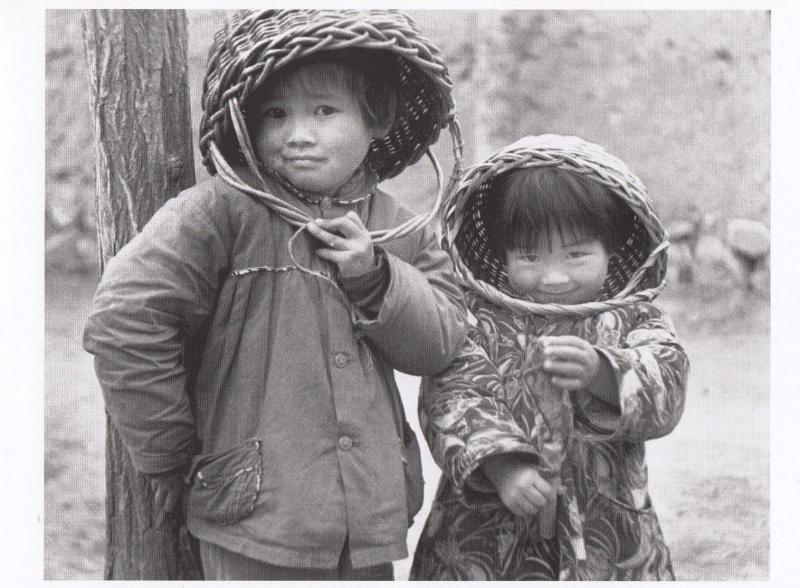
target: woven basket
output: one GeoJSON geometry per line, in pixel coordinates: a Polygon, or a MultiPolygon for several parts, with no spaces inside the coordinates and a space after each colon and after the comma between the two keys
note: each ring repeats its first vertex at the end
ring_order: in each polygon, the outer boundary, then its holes
{"type": "Polygon", "coordinates": [[[494,153],[483,162],[465,170],[449,193],[443,218],[443,245],[450,253],[458,276],[463,285],[491,302],[516,311],[548,316],[586,316],[638,301],[652,300],[664,286],[667,240],[642,182],[632,174],[624,163],[598,146],[576,137],[555,135],[540,135],[523,139],[494,153]],[[542,304],[516,294],[509,288],[505,259],[489,244],[484,216],[492,207],[493,184],[500,175],[516,169],[537,166],[551,166],[579,173],[606,186],[615,195],[623,199],[635,213],[633,230],[623,245],[610,255],[608,276],[598,300],[574,305],[542,304]]]}
{"type": "Polygon", "coordinates": [[[462,154],[462,138],[455,114],[451,80],[439,50],[421,35],[412,19],[396,10],[272,10],[237,12],[216,35],[210,51],[202,98],[203,113],[200,125],[200,149],[204,164],[211,173],[218,173],[232,185],[260,198],[296,227],[309,220],[303,212],[260,190],[248,189],[238,178],[220,150],[224,140],[234,132],[244,157],[251,169],[259,177],[254,154],[245,132],[240,106],[253,91],[267,81],[270,74],[293,61],[319,52],[353,48],[379,50],[394,56],[392,75],[399,100],[396,120],[386,137],[372,142],[367,155],[367,163],[381,181],[393,177],[427,153],[435,168],[439,185],[438,193],[431,211],[404,224],[402,229],[373,235],[375,242],[409,233],[427,222],[436,214],[444,192],[441,170],[429,147],[436,142],[443,128],[449,129],[454,146],[455,162],[451,182],[458,176],[462,154]]]}

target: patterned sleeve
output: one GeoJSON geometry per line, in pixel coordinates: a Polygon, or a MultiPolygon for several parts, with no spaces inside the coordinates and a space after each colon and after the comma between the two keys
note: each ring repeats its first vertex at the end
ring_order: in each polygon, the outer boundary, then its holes
{"type": "Polygon", "coordinates": [[[643,441],[661,437],[671,432],[677,424],[683,412],[689,364],[687,355],[677,338],[670,320],[656,307],[650,304],[640,304],[637,309],[635,322],[619,348],[597,348],[609,361],[614,371],[619,395],[619,410],[587,393],[577,393],[573,396],[576,432],[585,436],[605,439],[621,438],[633,441],[643,441]]]}
{"type": "Polygon", "coordinates": [[[536,457],[536,451],[504,402],[500,376],[484,349],[475,342],[478,337],[477,330],[471,329],[461,351],[445,371],[422,380],[419,413],[421,427],[434,459],[445,475],[453,484],[457,494],[468,503],[474,498],[481,500],[474,493],[494,492],[494,486],[478,468],[488,456],[505,453],[527,453],[536,457]]]}

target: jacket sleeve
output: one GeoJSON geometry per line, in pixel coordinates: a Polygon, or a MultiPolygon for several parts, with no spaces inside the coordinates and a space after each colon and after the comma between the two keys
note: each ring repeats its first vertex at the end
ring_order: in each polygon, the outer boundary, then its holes
{"type": "Polygon", "coordinates": [[[456,282],[451,260],[438,244],[433,231],[427,226],[419,232],[419,240],[408,262],[390,252],[385,253],[390,277],[377,317],[371,319],[354,310],[353,324],[379,348],[394,368],[411,375],[432,375],[444,369],[460,350],[466,334],[466,308],[462,293],[456,282]]]}
{"type": "Polygon", "coordinates": [[[83,347],[95,356],[95,370],[103,392],[108,414],[119,432],[136,468],[145,473],[163,472],[186,464],[193,455],[195,442],[194,424],[190,400],[186,389],[187,375],[184,361],[187,339],[197,334],[212,311],[219,280],[228,264],[221,230],[208,214],[185,197],[180,196],[167,202],[132,240],[108,263],[94,299],[93,308],[83,335],[83,347]]]}
{"type": "Polygon", "coordinates": [[[536,450],[514,418],[503,398],[501,379],[497,370],[482,347],[475,342],[480,340],[476,329],[471,329],[459,353],[447,369],[435,376],[422,378],[419,414],[421,427],[434,459],[464,502],[469,504],[482,498],[478,494],[496,491],[494,487],[479,467],[488,456],[507,453],[529,454],[534,461],[538,459],[536,450]]]}
{"type": "Polygon", "coordinates": [[[683,413],[689,364],[687,355],[677,338],[670,320],[656,307],[650,304],[642,304],[637,307],[636,319],[621,348],[595,348],[607,358],[614,372],[618,394],[618,409],[584,392],[573,393],[576,432],[586,437],[602,439],[617,438],[633,441],[645,441],[666,435],[674,429],[683,413]]]}

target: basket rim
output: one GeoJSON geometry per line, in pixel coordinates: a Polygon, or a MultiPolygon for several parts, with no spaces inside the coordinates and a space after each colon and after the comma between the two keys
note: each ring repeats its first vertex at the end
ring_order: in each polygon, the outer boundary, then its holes
{"type": "Polygon", "coordinates": [[[238,13],[227,20],[217,34],[235,22],[223,41],[216,38],[210,51],[203,83],[202,112],[199,128],[199,147],[204,165],[213,173],[210,150],[212,140],[220,146],[224,133],[230,131],[227,104],[234,97],[241,103],[273,73],[292,62],[321,52],[347,49],[380,50],[395,54],[417,69],[432,85],[439,105],[424,136],[414,137],[408,156],[398,153],[381,176],[381,181],[396,176],[423,156],[427,148],[437,141],[441,132],[455,116],[456,107],[452,93],[453,85],[439,49],[419,33],[414,21],[401,11],[385,9],[321,9],[264,9],[250,11],[243,17],[238,13]],[[290,18],[296,16],[308,16],[309,22],[294,23],[274,36],[267,36],[244,48],[236,49],[236,36],[252,30],[264,19],[290,18]]]}
{"type": "Polygon", "coordinates": [[[598,145],[575,136],[567,135],[544,134],[524,137],[511,144],[496,150],[482,161],[465,169],[449,194],[441,221],[442,245],[452,258],[456,275],[465,287],[493,303],[517,312],[549,316],[585,316],[643,301],[652,301],[666,285],[666,250],[669,245],[664,229],[654,212],[652,203],[641,180],[630,172],[626,164],[598,145]],[[475,277],[458,250],[457,239],[466,221],[463,211],[470,199],[489,181],[514,169],[541,166],[557,167],[584,174],[606,186],[630,205],[633,198],[641,206],[630,207],[642,222],[653,244],[653,249],[646,260],[631,277],[625,288],[608,299],[575,304],[536,303],[531,298],[510,296],[488,282],[475,277]],[[582,148],[615,165],[626,182],[612,181],[606,178],[597,161],[576,158],[567,151],[566,147],[582,148]],[[657,265],[660,278],[655,286],[634,291],[647,269],[657,265]],[[579,164],[586,166],[588,170],[581,168],[579,164]]]}
{"type": "MultiPolygon", "coordinates": [[[[443,172],[436,156],[430,148],[426,148],[426,153],[435,171],[438,187],[434,201],[428,211],[413,216],[395,227],[369,232],[372,244],[380,244],[410,234],[426,225],[439,214],[444,204],[446,197],[459,175],[463,154],[463,139],[457,118],[452,118],[447,127],[452,141],[454,161],[449,180],[445,185],[443,178],[443,172]]],[[[261,184],[261,189],[253,186],[243,180],[226,160],[215,143],[211,141],[210,152],[218,169],[218,176],[232,187],[248,195],[271,209],[287,222],[300,230],[304,229],[306,224],[313,220],[307,213],[269,192],[267,183],[252,156],[247,158],[247,166],[252,174],[261,184]]],[[[237,101],[233,100],[229,105],[234,121],[241,121],[242,117],[237,101]]],[[[241,133],[241,122],[235,125],[237,133],[241,133]]],[[[251,151],[249,144],[246,152],[251,151]]]]}

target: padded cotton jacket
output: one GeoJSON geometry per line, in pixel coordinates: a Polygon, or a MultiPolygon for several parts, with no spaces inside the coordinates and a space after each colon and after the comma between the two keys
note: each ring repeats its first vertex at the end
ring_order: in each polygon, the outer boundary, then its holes
{"type": "MultiPolygon", "coordinates": [[[[468,307],[478,321],[459,357],[441,374],[423,380],[420,421],[433,456],[443,471],[436,497],[416,550],[410,578],[425,580],[669,580],[675,578],[670,554],[649,495],[644,443],[672,432],[683,412],[690,363],[668,317],[646,295],[575,318],[514,311],[487,300],[477,289],[467,292],[468,307]],[[506,508],[481,466],[489,456],[520,453],[546,476],[555,469],[561,483],[556,508],[555,542],[545,541],[549,528],[540,517],[519,517],[506,508]],[[542,368],[541,337],[571,335],[587,340],[607,362],[614,376],[614,403],[606,403],[584,390],[568,392],[555,388],[542,368]]],[[[489,157],[494,169],[510,154],[548,154],[558,167],[581,168],[584,177],[615,188],[605,192],[628,206],[636,220],[627,241],[612,253],[608,280],[618,292],[641,293],[660,285],[665,271],[664,232],[643,186],[623,163],[578,138],[545,135],[520,139],[489,157]],[[652,254],[657,256],[653,265],[645,265],[652,254]]],[[[476,183],[488,181],[484,168],[480,168],[476,183]]]]}
{"type": "MultiPolygon", "coordinates": [[[[191,463],[187,526],[194,535],[242,554],[278,565],[298,567],[335,567],[347,534],[353,565],[359,567],[406,557],[406,502],[400,445],[388,395],[395,385],[392,369],[420,375],[440,372],[460,350],[466,331],[463,298],[452,277],[451,263],[428,228],[384,245],[391,278],[377,317],[369,321],[329,282],[296,269],[286,246],[295,229],[260,203],[213,176],[166,203],[106,267],[84,335],[84,348],[93,353],[108,412],[141,472],[155,473],[191,463]]],[[[275,185],[271,191],[316,217],[336,217],[355,209],[370,230],[394,227],[412,215],[377,189],[372,197],[355,204],[305,204],[275,185]]],[[[315,255],[316,241],[305,232],[297,238],[293,253],[300,265],[329,275],[333,267],[315,255]]]]}
{"type": "Polygon", "coordinates": [[[612,366],[617,386],[619,410],[585,392],[571,392],[575,431],[560,472],[562,487],[558,502],[559,580],[674,580],[671,558],[649,495],[644,442],[666,435],[677,425],[684,408],[688,360],[668,318],[653,304],[643,302],[580,319],[549,319],[518,315],[471,296],[469,306],[479,320],[458,359],[443,373],[424,383],[420,405],[422,426],[433,456],[444,471],[437,494],[418,544],[411,574],[412,579],[439,580],[536,580],[550,577],[548,543],[539,540],[538,519],[517,517],[502,505],[500,497],[479,466],[489,457],[511,452],[541,457],[541,429],[546,426],[524,380],[539,336],[576,335],[594,344],[612,366]]]}

